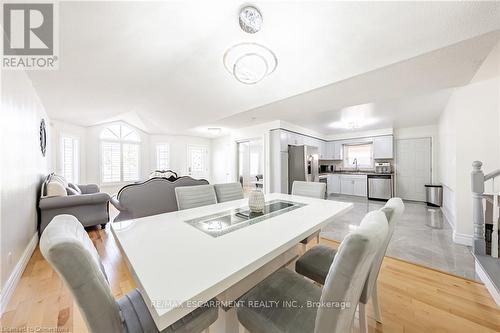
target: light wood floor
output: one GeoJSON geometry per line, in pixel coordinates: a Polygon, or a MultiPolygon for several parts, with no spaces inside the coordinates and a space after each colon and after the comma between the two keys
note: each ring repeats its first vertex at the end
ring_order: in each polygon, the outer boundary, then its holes
{"type": "MultiPolygon", "coordinates": [[[[392,258],[385,258],[379,279],[379,294],[382,312],[383,324],[377,324],[369,317],[369,332],[460,332],[467,333],[490,332],[500,332],[500,311],[482,284],[392,258]]],[[[43,258],[37,247],[1,320],[0,333],[12,328],[27,328],[19,331],[23,332],[37,329],[41,332],[54,332],[56,327],[58,332],[87,332],[86,328],[69,292],[57,275],[43,258]]],[[[114,295],[118,298],[135,288],[135,284],[124,262],[108,226],[107,230],[91,230],[89,233],[102,258],[114,295]]],[[[337,243],[322,239],[322,243],[335,247],[337,243]]],[[[369,305],[368,310],[369,315],[373,313],[369,305]]]]}

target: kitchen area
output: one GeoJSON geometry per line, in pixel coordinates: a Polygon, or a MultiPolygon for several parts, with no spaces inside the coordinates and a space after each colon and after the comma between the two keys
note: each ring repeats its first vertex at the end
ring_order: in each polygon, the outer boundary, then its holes
{"type": "Polygon", "coordinates": [[[327,141],[282,129],[271,130],[271,155],[273,162],[272,174],[274,190],[283,193],[289,193],[294,180],[326,182],[328,196],[345,195],[363,197],[375,200],[387,200],[395,195],[395,186],[393,165],[394,155],[394,140],[392,134],[369,137],[358,137],[347,139],[327,141]]]}

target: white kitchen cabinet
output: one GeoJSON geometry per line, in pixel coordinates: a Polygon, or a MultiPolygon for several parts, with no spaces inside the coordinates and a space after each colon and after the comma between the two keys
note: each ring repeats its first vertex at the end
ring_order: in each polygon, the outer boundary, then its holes
{"type": "Polygon", "coordinates": [[[328,175],[327,182],[327,186],[328,194],[340,194],[341,192],[341,176],[338,174],[331,174],[333,175],[328,175]]]}
{"type": "Polygon", "coordinates": [[[374,137],[373,140],[373,153],[374,159],[393,159],[393,137],[392,135],[388,135],[386,136],[382,136],[374,137]]]}
{"type": "Polygon", "coordinates": [[[340,175],[340,192],[341,194],[367,197],[367,175],[340,175]]]}
{"type": "Polygon", "coordinates": [[[354,195],[354,180],[349,177],[343,176],[341,176],[341,194],[348,195],[354,195]]]}
{"type": "Polygon", "coordinates": [[[334,141],[333,144],[333,150],[332,159],[335,160],[342,160],[343,158],[343,142],[341,141],[334,141]]]}
{"type": "Polygon", "coordinates": [[[326,159],[326,142],[319,140],[319,158],[322,159],[326,159]]]}

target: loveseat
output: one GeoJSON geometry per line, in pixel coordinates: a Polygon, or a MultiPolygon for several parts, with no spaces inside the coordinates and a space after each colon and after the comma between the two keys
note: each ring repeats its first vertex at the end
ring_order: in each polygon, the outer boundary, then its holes
{"type": "Polygon", "coordinates": [[[50,174],[45,179],[42,185],[39,204],[40,216],[39,233],[41,234],[45,228],[55,216],[62,214],[67,214],[75,216],[81,222],[84,227],[101,225],[104,229],[109,220],[109,212],[108,207],[110,196],[106,193],[102,193],[97,185],[93,184],[83,185],[78,185],[67,182],[65,178],[54,174],[50,174]]]}

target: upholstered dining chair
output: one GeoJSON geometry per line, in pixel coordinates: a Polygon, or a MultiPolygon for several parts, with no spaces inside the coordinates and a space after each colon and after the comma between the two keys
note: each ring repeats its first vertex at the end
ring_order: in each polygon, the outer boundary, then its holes
{"type": "Polygon", "coordinates": [[[388,232],[388,224],[385,215],[378,210],[367,214],[363,220],[360,227],[346,236],[342,242],[331,266],[323,288],[319,287],[315,283],[288,269],[284,268],[272,274],[244,295],[240,300],[237,314],[240,325],[240,332],[247,330],[254,333],[345,333],[350,332],[357,305],[376,253],[382,246],[388,232]],[[269,305],[271,306],[255,306],[255,304],[269,305]]]}
{"type": "Polygon", "coordinates": [[[234,183],[214,184],[215,193],[216,191],[217,202],[223,202],[241,199],[245,198],[244,197],[243,190],[241,185],[238,181],[234,183]]]}
{"type": "MultiPolygon", "coordinates": [[[[294,181],[292,185],[292,189],[291,194],[294,195],[314,198],[321,199],[325,199],[326,195],[326,183],[314,182],[294,181]]],[[[302,246],[301,249],[301,254],[304,254],[307,245],[312,239],[316,239],[317,244],[319,244],[320,238],[320,231],[318,231],[304,239],[300,242],[302,246]]]]}
{"type": "Polygon", "coordinates": [[[302,196],[321,199],[325,199],[326,193],[326,184],[321,182],[312,182],[298,181],[294,181],[292,185],[292,189],[291,194],[293,195],[302,196]]]}
{"type": "MultiPolygon", "coordinates": [[[[394,232],[396,224],[400,219],[404,211],[404,206],[403,201],[399,198],[391,198],[380,211],[386,215],[388,221],[389,229],[386,239],[384,239],[383,245],[376,254],[369,276],[364,286],[359,305],[360,332],[368,332],[367,323],[366,305],[371,298],[374,308],[376,321],[382,323],[378,298],[377,285],[377,280],[380,269],[390,241],[394,232]]],[[[325,283],[327,275],[334,259],[337,254],[336,250],[326,246],[320,245],[312,248],[296,261],[295,271],[321,284],[325,283]]]]}
{"type": "Polygon", "coordinates": [[[217,203],[217,199],[213,185],[199,185],[197,186],[189,186],[179,187],[175,188],[175,192],[177,203],[178,209],[181,210],[193,208],[208,205],[217,203]]]}
{"type": "MultiPolygon", "coordinates": [[[[113,297],[104,268],[100,260],[99,256],[88,235],[81,224],[73,215],[57,215],[46,228],[40,239],[40,249],[45,258],[60,275],[76,300],[88,328],[91,333],[154,333],[159,332],[140,293],[136,290],[129,293],[117,301],[113,297]]],[[[189,314],[162,331],[172,333],[199,333],[207,329],[218,318],[218,309],[214,307],[203,306],[196,309],[189,314]]]]}

